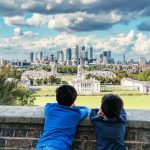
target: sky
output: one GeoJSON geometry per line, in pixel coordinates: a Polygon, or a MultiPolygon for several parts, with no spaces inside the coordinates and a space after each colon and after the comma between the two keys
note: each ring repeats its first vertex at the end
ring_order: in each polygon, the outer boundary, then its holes
{"type": "Polygon", "coordinates": [[[29,58],[29,53],[32,52],[39,53],[37,52],[42,51],[50,54],[68,47],[73,47],[76,43],[80,46],[85,45],[86,47],[93,46],[96,56],[104,50],[112,50],[112,56],[116,59],[122,59],[125,53],[127,60],[132,59],[138,60],[139,57],[146,57],[146,59],[150,61],[150,0],[79,0],[0,0],[0,58],[11,59],[19,59],[21,60],[29,58]]]}

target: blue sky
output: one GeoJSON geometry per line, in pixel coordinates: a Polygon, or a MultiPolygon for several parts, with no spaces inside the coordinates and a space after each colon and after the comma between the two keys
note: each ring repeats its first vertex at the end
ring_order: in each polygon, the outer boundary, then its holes
{"type": "Polygon", "coordinates": [[[126,58],[130,59],[133,58],[137,60],[140,56],[145,56],[147,60],[150,60],[150,16],[150,0],[132,0],[132,4],[130,0],[67,0],[45,0],[41,1],[31,0],[0,0],[0,58],[13,59],[28,59],[29,53],[42,51],[50,53],[70,47],[71,47],[78,43],[79,46],[86,45],[87,49],[91,45],[93,46],[96,54],[101,52],[103,50],[111,50],[115,59],[121,59],[124,52],[128,57],[126,58]]]}

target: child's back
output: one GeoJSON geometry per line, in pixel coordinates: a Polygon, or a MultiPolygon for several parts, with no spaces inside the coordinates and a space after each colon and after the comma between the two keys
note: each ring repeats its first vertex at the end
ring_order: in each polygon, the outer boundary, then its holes
{"type": "Polygon", "coordinates": [[[90,118],[92,122],[95,129],[96,134],[97,146],[97,150],[125,150],[124,138],[125,134],[126,113],[123,108],[123,104],[121,100],[118,96],[114,95],[108,95],[103,97],[101,108],[103,110],[96,109],[92,109],[90,114],[90,118]],[[105,102],[105,99],[109,99],[108,101],[106,100],[105,102]],[[117,99],[117,100],[114,99],[118,98],[117,99]],[[118,100],[119,98],[119,102],[118,100]]]}
{"type": "MultiPolygon", "coordinates": [[[[64,104],[68,106],[65,106],[61,104],[53,103],[53,104],[48,103],[45,107],[45,111],[44,109],[45,115],[45,121],[43,133],[38,142],[36,147],[41,150],[45,148],[46,147],[52,148],[57,150],[70,150],[70,147],[72,143],[75,134],[76,128],[76,127],[80,121],[88,115],[88,109],[85,107],[77,107],[71,106],[69,105],[74,103],[67,103],[67,102],[64,104]]],[[[71,88],[70,86],[66,85],[59,89],[58,94],[61,95],[62,93],[65,94],[65,92],[64,88],[68,87],[71,88]]],[[[62,103],[62,101],[60,102],[59,101],[57,102],[62,103]]],[[[75,98],[76,100],[76,95],[75,98]]]]}

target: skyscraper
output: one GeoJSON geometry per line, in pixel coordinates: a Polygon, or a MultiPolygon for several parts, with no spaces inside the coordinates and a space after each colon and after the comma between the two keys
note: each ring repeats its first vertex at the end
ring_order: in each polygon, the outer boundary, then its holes
{"type": "Polygon", "coordinates": [[[66,57],[67,65],[71,65],[71,63],[72,53],[71,48],[67,48],[66,55],[66,57]]]}
{"type": "Polygon", "coordinates": [[[93,47],[90,47],[90,59],[93,60],[93,47]]]}
{"type": "Polygon", "coordinates": [[[108,60],[108,59],[105,55],[103,58],[103,64],[105,65],[109,63],[108,60]]]}
{"type": "Polygon", "coordinates": [[[39,55],[40,55],[39,58],[41,62],[43,59],[43,55],[42,50],[39,55]]]}
{"type": "Polygon", "coordinates": [[[54,55],[52,53],[50,56],[50,61],[53,62],[54,60],[54,55]]]}
{"type": "Polygon", "coordinates": [[[106,62],[110,63],[111,61],[111,51],[103,51],[103,57],[106,57],[104,58],[103,58],[105,61],[106,62]],[[106,59],[107,59],[108,60],[106,60],[106,59]]]}
{"type": "Polygon", "coordinates": [[[72,54],[71,48],[67,48],[66,55],[66,60],[71,60],[72,56],[71,58],[72,54]]]}
{"type": "Polygon", "coordinates": [[[72,52],[72,59],[78,59],[79,53],[79,49],[78,45],[76,45],[71,48],[72,52]]]}
{"type": "Polygon", "coordinates": [[[30,54],[30,62],[34,62],[34,53],[32,51],[30,54]]]}
{"type": "Polygon", "coordinates": [[[64,55],[63,51],[60,51],[60,55],[58,60],[61,62],[65,61],[64,60],[64,55]]]}
{"type": "Polygon", "coordinates": [[[126,62],[125,53],[124,55],[123,53],[123,63],[125,66],[126,62]]]}
{"type": "Polygon", "coordinates": [[[78,45],[75,45],[71,48],[72,52],[72,58],[71,56],[72,61],[72,65],[78,65],[79,63],[79,46],[78,45]]]}
{"type": "Polygon", "coordinates": [[[85,51],[85,60],[88,61],[88,51],[85,51]]]}
{"type": "Polygon", "coordinates": [[[85,51],[85,46],[83,46],[82,45],[81,50],[85,51]]]}
{"type": "Polygon", "coordinates": [[[144,57],[140,57],[139,60],[139,65],[145,65],[146,63],[146,58],[144,57]]]}

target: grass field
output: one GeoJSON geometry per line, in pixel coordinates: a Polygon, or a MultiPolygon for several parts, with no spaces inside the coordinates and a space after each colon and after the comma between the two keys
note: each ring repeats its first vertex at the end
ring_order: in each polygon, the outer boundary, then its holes
{"type": "MultiPolygon", "coordinates": [[[[55,91],[58,86],[35,86],[40,89],[40,91],[36,91],[34,95],[39,96],[46,96],[55,95],[55,91]]],[[[102,96],[104,94],[111,94],[109,93],[116,94],[140,94],[140,92],[138,91],[112,91],[108,92],[101,92],[102,96]]],[[[111,87],[111,86],[112,85],[108,86],[111,87]]]]}
{"type": "MultiPolygon", "coordinates": [[[[142,95],[138,96],[121,96],[122,100],[123,98],[125,108],[132,109],[150,109],[150,95],[142,95]]],[[[76,105],[83,105],[88,107],[91,108],[99,107],[100,105],[102,96],[78,96],[77,98],[76,105]]],[[[35,105],[41,106],[45,106],[46,103],[56,102],[55,100],[55,96],[51,97],[48,97],[42,96],[40,97],[36,97],[35,105]]]]}
{"type": "MultiPolygon", "coordinates": [[[[121,98],[123,99],[125,108],[134,109],[150,109],[150,95],[136,95],[134,96],[130,95],[131,94],[141,94],[137,91],[114,91],[110,92],[101,92],[101,94],[108,94],[110,93],[122,95],[121,98]],[[125,95],[123,94],[129,94],[129,95],[125,95]]],[[[49,96],[51,95],[55,95],[55,91],[58,86],[38,86],[37,88],[41,89],[40,90],[40,91],[35,92],[36,100],[34,104],[36,105],[43,106],[47,103],[50,102],[56,102],[55,100],[55,96],[49,96]]],[[[83,105],[92,108],[99,107],[100,105],[102,96],[78,96],[77,98],[76,105],[83,105]]]]}

